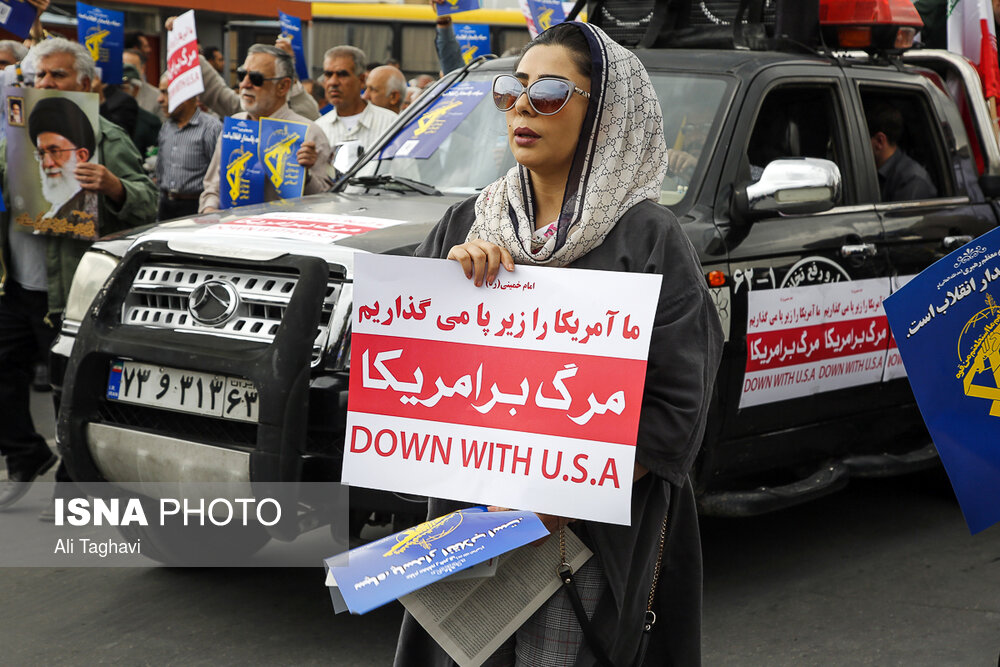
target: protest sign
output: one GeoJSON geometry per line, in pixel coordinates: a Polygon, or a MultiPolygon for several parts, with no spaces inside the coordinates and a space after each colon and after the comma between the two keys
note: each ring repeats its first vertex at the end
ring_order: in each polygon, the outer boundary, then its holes
{"type": "Polygon", "coordinates": [[[29,37],[31,27],[37,15],[36,9],[25,0],[0,0],[0,27],[23,39],[29,37]]]}
{"type": "Polygon", "coordinates": [[[98,128],[98,95],[91,93],[9,87],[6,91],[8,121],[6,151],[8,194],[13,219],[18,223],[14,228],[14,233],[38,233],[94,240],[100,236],[97,192],[82,190],[74,172],[76,165],[87,162],[99,163],[98,128]]]}
{"type": "Polygon", "coordinates": [[[479,9],[480,7],[480,0],[445,0],[442,3],[433,5],[438,15],[443,15],[452,14],[479,9]]]}
{"type": "Polygon", "coordinates": [[[258,138],[259,122],[228,117],[224,121],[222,137],[220,167],[221,171],[220,204],[222,209],[248,204],[264,202],[264,171],[258,160],[258,138]]]}
{"type": "Polygon", "coordinates": [[[481,24],[454,24],[454,32],[459,43],[464,61],[467,64],[477,57],[491,53],[490,33],[489,25],[481,24]]]}
{"type": "MultiPolygon", "coordinates": [[[[806,395],[883,381],[891,338],[881,302],[889,295],[889,278],[876,278],[856,281],[830,282],[804,286],[750,291],[748,295],[747,360],[740,402],[740,409],[806,395]]],[[[888,379],[902,375],[894,373],[888,379]]]]}
{"type": "Polygon", "coordinates": [[[622,524],[628,524],[635,445],[651,329],[661,278],[653,275],[520,266],[511,274],[504,270],[493,284],[478,288],[465,278],[460,266],[452,261],[360,254],[355,257],[351,371],[343,481],[350,484],[622,524]]]}
{"type": "Polygon", "coordinates": [[[183,102],[204,92],[204,84],[200,68],[197,37],[193,9],[176,17],[172,30],[168,31],[168,109],[171,113],[183,102]]]}
{"type": "Polygon", "coordinates": [[[885,309],[917,403],[935,445],[951,481],[970,530],[975,534],[1000,520],[1000,506],[995,497],[1000,481],[1000,416],[1000,230],[993,230],[930,266],[907,283],[885,301],[885,309]]]}
{"type": "Polygon", "coordinates": [[[302,19],[279,11],[279,20],[281,28],[281,38],[290,41],[294,52],[296,72],[297,77],[301,80],[307,80],[311,78],[309,72],[304,49],[304,43],[302,29],[302,19]]]}
{"type": "Polygon", "coordinates": [[[453,86],[439,97],[427,110],[413,120],[381,151],[380,159],[386,159],[396,157],[423,159],[429,158],[449,135],[485,98],[491,86],[490,82],[463,82],[453,86]]]}
{"type": "Polygon", "coordinates": [[[562,4],[560,0],[526,0],[533,25],[538,33],[543,32],[553,26],[565,21],[566,15],[562,4]]]}
{"type": "Polygon", "coordinates": [[[124,16],[122,12],[104,9],[77,2],[77,25],[78,41],[84,45],[97,66],[102,82],[106,84],[120,84],[122,80],[124,41],[124,16]]]}
{"type": "Polygon", "coordinates": [[[530,512],[486,512],[484,507],[474,507],[445,515],[325,560],[329,578],[333,579],[350,611],[356,614],[363,614],[407,594],[441,580],[450,575],[548,535],[548,531],[537,516],[530,512]]]}
{"type": "Polygon", "coordinates": [[[302,197],[306,176],[306,169],[297,163],[296,155],[304,140],[308,127],[306,123],[266,117],[259,120],[258,159],[263,166],[267,177],[281,199],[302,197]]]}

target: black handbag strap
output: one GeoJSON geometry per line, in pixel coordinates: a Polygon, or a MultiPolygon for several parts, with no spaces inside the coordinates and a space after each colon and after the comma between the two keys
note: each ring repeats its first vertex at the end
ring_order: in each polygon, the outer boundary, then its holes
{"type": "Polygon", "coordinates": [[[584,608],[577,589],[571,568],[564,562],[559,565],[558,573],[571,603],[587,644],[598,663],[604,667],[614,667],[598,641],[591,623],[584,608]]]}
{"type": "MultiPolygon", "coordinates": [[[[567,561],[565,543],[565,528],[559,528],[560,563],[557,571],[574,611],[588,646],[598,663],[604,667],[615,667],[600,644],[591,622],[586,613],[576,587],[572,569],[567,561]]],[[[657,558],[654,567],[652,583],[643,620],[642,632],[635,663],[638,666],[644,659],[652,629],[656,622],[656,615],[653,610],[656,590],[658,585],[668,524],[668,514],[665,514],[661,526],[657,558]]]]}

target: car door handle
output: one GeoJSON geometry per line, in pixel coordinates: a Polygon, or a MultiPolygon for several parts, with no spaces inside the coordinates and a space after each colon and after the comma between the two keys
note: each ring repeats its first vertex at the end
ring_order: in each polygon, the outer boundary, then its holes
{"type": "Polygon", "coordinates": [[[877,249],[875,244],[865,243],[859,244],[846,244],[841,247],[840,253],[842,257],[871,257],[877,255],[877,249]]]}
{"type": "Polygon", "coordinates": [[[945,236],[942,242],[942,245],[945,250],[954,250],[970,242],[974,238],[970,235],[956,235],[954,236],[945,236]]]}

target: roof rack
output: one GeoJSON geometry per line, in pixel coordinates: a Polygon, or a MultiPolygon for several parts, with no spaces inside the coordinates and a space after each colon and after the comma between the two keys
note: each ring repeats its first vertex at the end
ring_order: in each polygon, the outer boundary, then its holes
{"type": "Polygon", "coordinates": [[[605,30],[611,38],[626,46],[645,48],[702,48],[767,50],[789,46],[811,48],[819,43],[818,18],[819,0],[599,0],[586,2],[579,0],[570,17],[587,3],[589,21],[605,30]]]}

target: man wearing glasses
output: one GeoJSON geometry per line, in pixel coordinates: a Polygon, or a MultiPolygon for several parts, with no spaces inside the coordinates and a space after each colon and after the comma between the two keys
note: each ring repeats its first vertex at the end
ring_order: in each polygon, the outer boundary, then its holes
{"type": "MultiPolygon", "coordinates": [[[[296,154],[298,164],[308,170],[303,194],[315,194],[326,190],[331,186],[325,170],[330,158],[329,145],[322,131],[310,120],[292,111],[287,104],[287,97],[294,79],[294,61],[285,51],[273,46],[257,44],[250,47],[245,63],[237,72],[242,112],[232,115],[238,119],[248,119],[256,121],[263,117],[300,122],[308,126],[303,144],[296,154]]],[[[204,187],[199,204],[199,213],[217,211],[220,206],[220,171],[222,140],[221,134],[203,182],[204,187]]],[[[264,201],[273,201],[280,197],[270,181],[266,178],[264,188],[264,201]]]]}
{"type": "MultiPolygon", "coordinates": [[[[67,236],[47,236],[27,233],[4,212],[0,216],[0,249],[4,258],[0,270],[0,427],[0,451],[6,459],[8,479],[0,483],[0,510],[17,503],[37,477],[53,466],[56,460],[42,436],[36,432],[30,415],[29,388],[35,359],[47,354],[58,328],[75,268],[91,243],[67,236]]],[[[104,234],[152,222],[156,212],[156,188],[142,170],[142,160],[128,135],[114,123],[99,117],[97,132],[87,120],[90,135],[66,109],[57,126],[39,117],[34,129],[29,128],[40,159],[39,165],[7,164],[6,138],[0,141],[0,170],[3,180],[3,192],[10,202],[8,170],[40,168],[45,176],[69,178],[68,162],[76,161],[71,174],[77,185],[56,186],[61,193],[56,199],[75,198],[77,188],[95,198],[99,231],[104,234]],[[93,160],[95,146],[101,159],[93,160]]],[[[35,64],[34,88],[87,92],[98,75],[93,61],[84,46],[59,37],[39,42],[29,53],[35,64]]],[[[55,479],[65,483],[69,479],[61,465],[55,479]]],[[[44,107],[49,102],[39,102],[33,112],[44,107]]]]}

